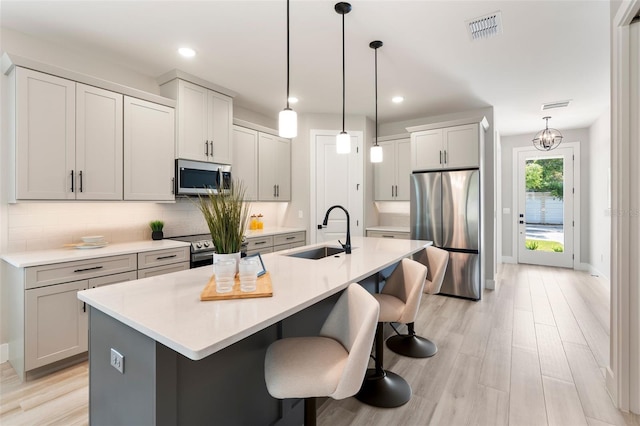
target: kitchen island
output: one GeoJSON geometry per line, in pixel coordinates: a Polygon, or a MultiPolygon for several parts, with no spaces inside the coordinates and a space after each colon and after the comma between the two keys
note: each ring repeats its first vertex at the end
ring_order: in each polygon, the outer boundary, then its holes
{"type": "Polygon", "coordinates": [[[198,298],[213,272],[210,266],[79,292],[78,297],[90,306],[90,420],[92,424],[301,424],[303,406],[295,400],[278,401],[269,396],[264,381],[264,354],[269,344],[282,337],[316,334],[342,291],[352,282],[360,282],[430,244],[426,241],[394,240],[354,237],[352,243],[354,252],[315,260],[287,256],[314,247],[309,246],[262,256],[273,283],[273,297],[203,302],[198,298]],[[111,366],[112,348],[123,356],[123,374],[111,366]]]}

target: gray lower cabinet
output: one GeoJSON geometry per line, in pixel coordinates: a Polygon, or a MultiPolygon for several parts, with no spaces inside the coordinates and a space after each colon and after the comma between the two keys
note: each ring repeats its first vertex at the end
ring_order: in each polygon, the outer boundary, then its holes
{"type": "Polygon", "coordinates": [[[247,255],[252,255],[258,253],[263,254],[270,253],[306,245],[306,232],[304,231],[278,234],[268,236],[252,237],[247,237],[247,255]]]}
{"type": "Polygon", "coordinates": [[[31,376],[35,377],[65,366],[77,359],[84,359],[88,348],[88,317],[86,305],[77,298],[78,291],[176,271],[189,269],[189,247],[176,248],[104,257],[100,258],[20,268],[4,263],[2,281],[7,291],[10,321],[9,342],[9,360],[20,378],[24,380],[31,376]]]}
{"type": "Polygon", "coordinates": [[[410,235],[408,232],[386,231],[381,231],[367,230],[367,237],[382,238],[405,239],[410,239],[410,235]]]}

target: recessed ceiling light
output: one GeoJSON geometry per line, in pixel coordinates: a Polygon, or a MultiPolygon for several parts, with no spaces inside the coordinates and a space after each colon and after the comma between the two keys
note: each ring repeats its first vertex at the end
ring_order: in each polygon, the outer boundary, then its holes
{"type": "Polygon", "coordinates": [[[297,97],[291,96],[288,98],[288,102],[292,104],[295,104],[299,102],[297,101],[299,101],[297,97]]]}
{"type": "Polygon", "coordinates": [[[192,49],[187,47],[183,47],[178,49],[178,53],[184,57],[190,58],[195,56],[196,54],[195,50],[192,49]]]}
{"type": "Polygon", "coordinates": [[[395,103],[402,103],[404,101],[404,97],[400,96],[396,96],[392,98],[392,102],[395,103]]]}

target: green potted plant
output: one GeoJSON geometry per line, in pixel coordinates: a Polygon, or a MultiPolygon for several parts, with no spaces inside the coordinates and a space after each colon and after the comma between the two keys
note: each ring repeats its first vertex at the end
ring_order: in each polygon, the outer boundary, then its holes
{"type": "Polygon", "coordinates": [[[162,240],[163,238],[163,231],[164,222],[160,220],[154,220],[149,223],[150,227],[152,231],[152,239],[155,240],[162,240]]]}
{"type": "Polygon", "coordinates": [[[242,182],[237,180],[232,182],[229,190],[219,194],[209,191],[207,195],[198,197],[197,206],[202,213],[209,229],[215,250],[214,255],[214,262],[221,257],[233,257],[239,263],[241,247],[249,218],[249,203],[244,203],[245,188],[242,182]]]}

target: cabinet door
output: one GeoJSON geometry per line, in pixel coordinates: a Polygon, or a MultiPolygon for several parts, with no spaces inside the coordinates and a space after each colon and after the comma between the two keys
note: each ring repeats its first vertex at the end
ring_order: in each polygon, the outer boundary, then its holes
{"type": "Polygon", "coordinates": [[[30,70],[17,67],[16,71],[16,177],[16,199],[32,199],[51,200],[74,199],[76,186],[72,184],[75,167],[75,82],[30,70]]]}
{"type": "Polygon", "coordinates": [[[268,134],[259,133],[258,138],[258,199],[261,201],[271,201],[276,200],[276,187],[278,176],[278,169],[277,148],[276,137],[268,134]]]}
{"type": "Polygon", "coordinates": [[[242,181],[246,189],[245,198],[250,201],[256,201],[258,198],[258,164],[257,160],[258,150],[258,133],[257,131],[237,126],[233,126],[233,159],[232,176],[235,181],[237,179],[242,181]]]}
{"type": "Polygon", "coordinates": [[[177,105],[178,111],[178,157],[185,159],[204,161],[210,160],[210,147],[208,143],[208,117],[207,113],[208,89],[182,80],[178,80],[178,101],[177,105]]]}
{"type": "Polygon", "coordinates": [[[182,271],[187,270],[190,268],[189,262],[183,262],[169,265],[153,267],[154,268],[142,269],[137,271],[137,278],[140,279],[167,274],[169,273],[182,271]]]}
{"type": "Polygon", "coordinates": [[[275,137],[276,145],[276,165],[277,177],[276,200],[281,201],[290,201],[291,197],[291,143],[290,139],[275,137]]]}
{"type": "Polygon", "coordinates": [[[411,150],[410,139],[409,138],[396,141],[396,195],[395,199],[399,201],[410,201],[410,189],[411,167],[411,150]]]}
{"type": "Polygon", "coordinates": [[[443,160],[443,133],[442,129],[435,129],[433,130],[424,131],[413,133],[411,136],[412,151],[411,155],[413,159],[412,170],[426,170],[441,169],[443,160]]]}
{"type": "Polygon", "coordinates": [[[208,139],[210,143],[210,159],[216,163],[231,164],[232,160],[231,138],[232,136],[232,117],[233,113],[232,98],[212,91],[208,91],[208,139]]]}
{"type": "Polygon", "coordinates": [[[25,369],[30,370],[84,352],[88,350],[88,327],[86,305],[76,297],[78,291],[88,288],[88,280],[74,282],[27,290],[25,292],[25,369]]]}
{"type": "Polygon", "coordinates": [[[444,141],[446,153],[446,160],[443,165],[448,168],[479,167],[479,138],[478,123],[466,125],[444,128],[444,141]]]}
{"type": "Polygon", "coordinates": [[[383,151],[383,162],[374,164],[374,179],[375,201],[383,201],[394,200],[396,176],[396,153],[394,141],[378,142],[383,151]]]}
{"type": "Polygon", "coordinates": [[[174,109],[169,107],[125,96],[124,101],[124,200],[133,200],[166,201],[174,200],[174,150],[175,145],[174,122],[174,109]]]}
{"type": "Polygon", "coordinates": [[[123,165],[123,95],[78,83],[76,89],[76,152],[77,184],[76,199],[89,200],[122,200],[123,165]]]}

